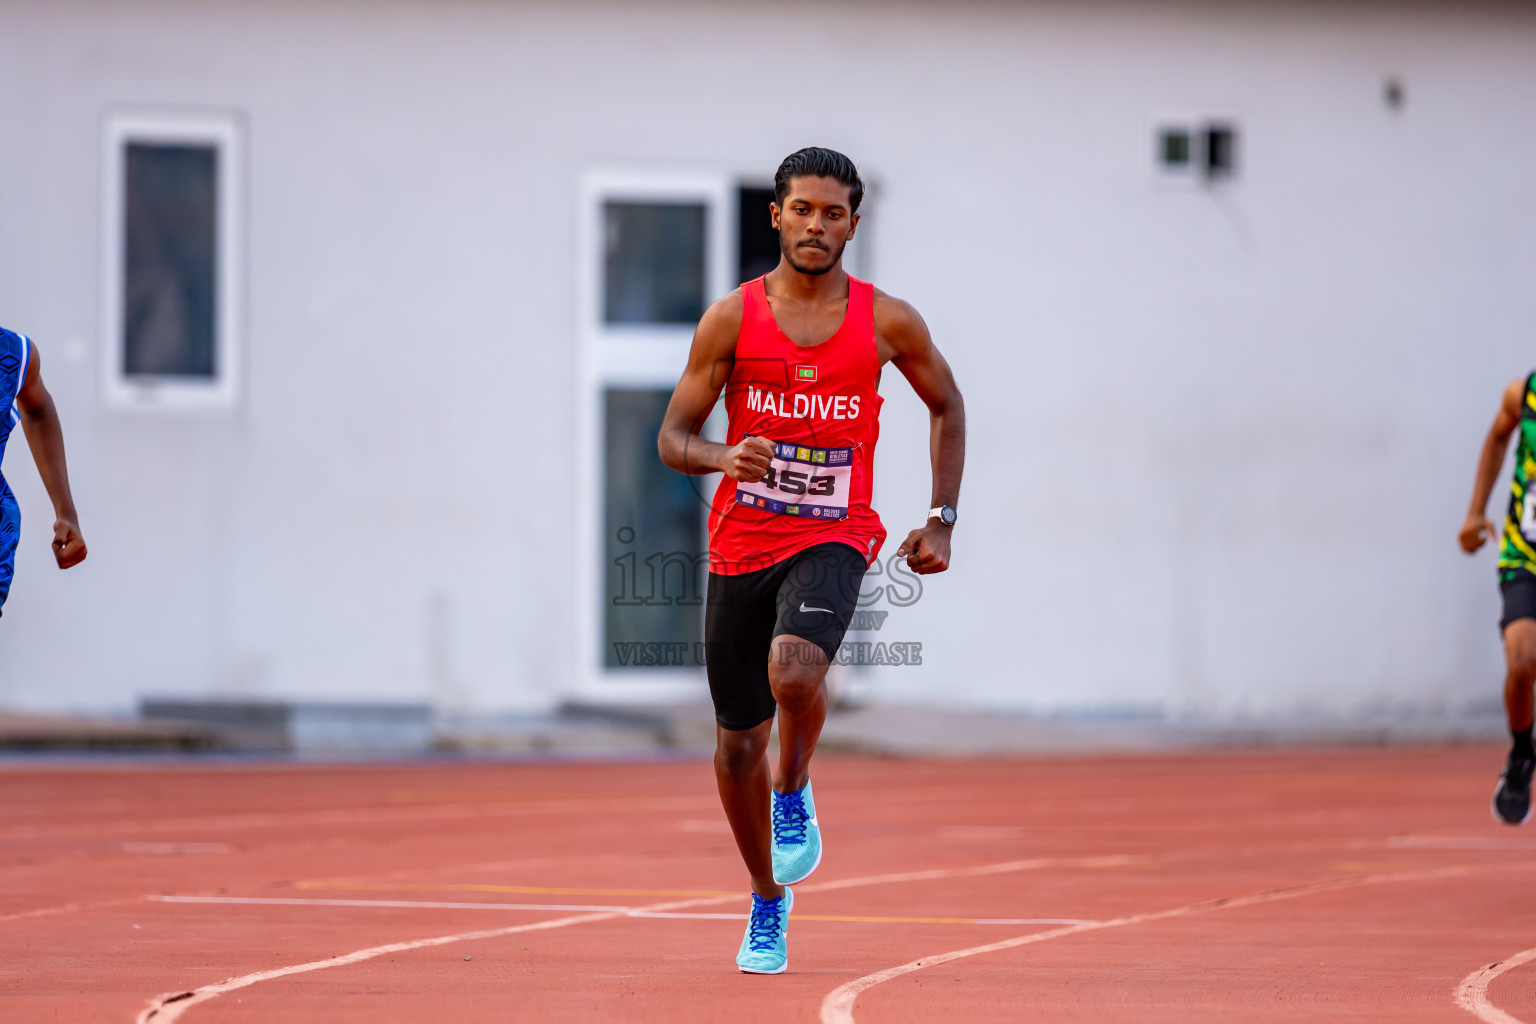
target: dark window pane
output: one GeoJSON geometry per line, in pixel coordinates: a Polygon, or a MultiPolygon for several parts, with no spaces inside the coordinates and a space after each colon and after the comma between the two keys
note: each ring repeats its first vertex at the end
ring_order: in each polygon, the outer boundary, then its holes
{"type": "Polygon", "coordinates": [[[124,372],[129,375],[214,377],[215,370],[217,151],[207,146],[129,144],[126,148],[124,287],[124,372]]]}
{"type": "Polygon", "coordinates": [[[1191,161],[1191,142],[1189,133],[1185,130],[1168,128],[1161,131],[1159,138],[1159,151],[1161,163],[1166,167],[1187,167],[1191,161]]]}
{"type": "Polygon", "coordinates": [[[746,282],[766,274],[777,266],[781,252],[778,232],[773,229],[768,205],[774,200],[774,191],[770,188],[743,187],[739,191],[739,281],[746,282]]]}
{"type": "Polygon", "coordinates": [[[604,321],[611,324],[694,324],[703,313],[705,296],[705,208],[702,204],[610,202],[605,204],[604,321]]]}
{"type": "Polygon", "coordinates": [[[608,668],[652,667],[658,653],[675,668],[696,665],[693,645],[702,639],[704,582],[707,569],[703,531],[702,478],[684,476],[664,466],[657,453],[656,439],[670,395],[668,390],[610,389],[605,392],[604,515],[604,663],[608,668]],[[643,649],[640,644],[662,644],[668,647],[643,649]]]}

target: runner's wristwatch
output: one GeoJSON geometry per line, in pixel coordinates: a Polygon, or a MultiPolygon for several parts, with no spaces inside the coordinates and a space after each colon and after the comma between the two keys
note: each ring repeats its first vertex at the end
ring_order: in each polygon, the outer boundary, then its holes
{"type": "Polygon", "coordinates": [[[939,507],[931,509],[929,514],[929,518],[937,517],[946,525],[953,526],[957,518],[957,513],[954,507],[948,505],[944,505],[939,507]]]}

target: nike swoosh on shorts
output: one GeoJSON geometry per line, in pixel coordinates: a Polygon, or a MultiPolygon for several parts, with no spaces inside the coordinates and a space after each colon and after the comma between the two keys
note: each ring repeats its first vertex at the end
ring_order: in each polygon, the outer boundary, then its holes
{"type": "Polygon", "coordinates": [[[802,601],[799,608],[800,612],[823,612],[832,614],[834,610],[814,607],[809,607],[802,601]]]}

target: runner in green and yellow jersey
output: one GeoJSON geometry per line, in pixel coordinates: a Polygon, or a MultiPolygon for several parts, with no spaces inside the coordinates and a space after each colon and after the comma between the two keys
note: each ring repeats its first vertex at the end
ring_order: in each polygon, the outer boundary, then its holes
{"type": "Polygon", "coordinates": [[[1536,488],[1536,375],[1526,376],[1506,386],[1498,413],[1486,437],[1479,460],[1471,505],[1459,536],[1461,547],[1470,554],[1480,549],[1487,540],[1500,537],[1498,569],[1504,610],[1500,621],[1506,657],[1505,703],[1513,745],[1492,800],[1495,818],[1511,825],[1522,825],[1531,817],[1531,782],[1536,756],[1532,743],[1533,685],[1536,681],[1536,488]],[[1513,466],[1511,492],[1501,532],[1486,517],[1487,504],[1504,459],[1509,440],[1518,428],[1519,434],[1513,466]]]}

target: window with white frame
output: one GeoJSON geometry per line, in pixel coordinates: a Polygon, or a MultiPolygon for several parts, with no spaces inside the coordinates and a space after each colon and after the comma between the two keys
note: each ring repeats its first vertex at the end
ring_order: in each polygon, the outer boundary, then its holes
{"type": "Polygon", "coordinates": [[[724,176],[608,173],[587,176],[580,193],[581,341],[582,365],[578,396],[579,622],[582,695],[618,699],[679,696],[703,685],[695,647],[701,641],[708,501],[716,478],[680,475],[660,462],[655,441],[668,400],[685,363],[694,328],[707,305],[733,288],[734,193],[724,176]]]}
{"type": "Polygon", "coordinates": [[[107,117],[104,176],[104,386],[109,400],[118,406],[233,407],[239,391],[241,308],[241,126],[235,114],[117,112],[107,117]]]}

